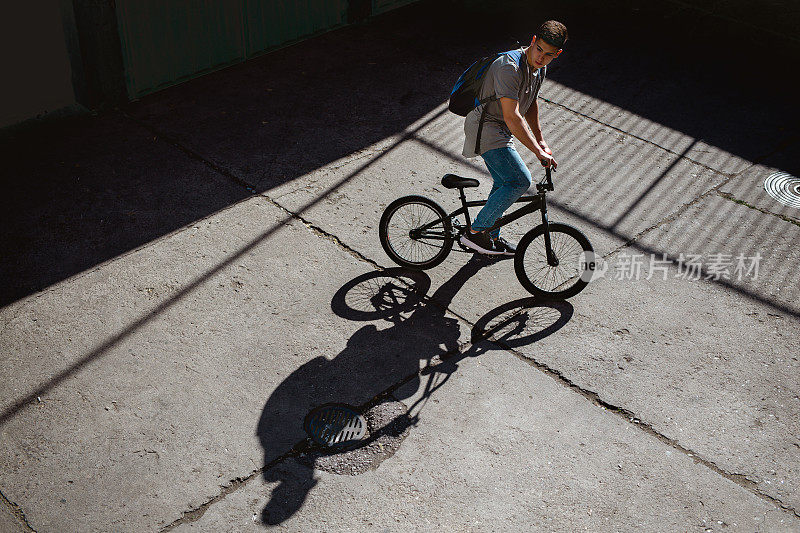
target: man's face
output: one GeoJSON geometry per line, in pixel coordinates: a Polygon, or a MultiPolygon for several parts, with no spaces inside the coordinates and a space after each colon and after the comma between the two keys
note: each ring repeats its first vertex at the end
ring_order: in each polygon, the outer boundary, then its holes
{"type": "Polygon", "coordinates": [[[548,64],[556,57],[560,54],[561,50],[556,47],[534,36],[534,37],[528,52],[528,56],[529,64],[535,68],[540,68],[548,64]]]}

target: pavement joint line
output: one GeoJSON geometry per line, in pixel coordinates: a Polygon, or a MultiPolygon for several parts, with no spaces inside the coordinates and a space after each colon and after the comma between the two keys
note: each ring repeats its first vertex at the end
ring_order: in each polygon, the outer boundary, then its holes
{"type": "MultiPolygon", "coordinates": [[[[308,221],[298,214],[284,207],[269,195],[265,193],[260,193],[256,191],[255,185],[240,177],[232,170],[215,163],[196,151],[186,146],[178,140],[162,134],[154,127],[147,123],[127,114],[123,113],[129,119],[143,127],[158,137],[159,136],[167,142],[190,157],[204,164],[218,173],[232,180],[237,184],[245,188],[252,195],[242,201],[255,197],[265,198],[269,203],[283,211],[291,217],[299,221],[314,233],[331,241],[358,259],[368,263],[374,267],[381,268],[378,264],[359,253],[345,244],[337,237],[308,221]]],[[[374,155],[374,150],[360,151],[353,159],[349,158],[342,166],[361,159],[374,155]]]]}
{"type": "MultiPolygon", "coordinates": [[[[642,237],[653,230],[678,219],[692,207],[708,197],[716,194],[724,198],[757,210],[767,214],[776,216],[799,226],[799,223],[781,215],[760,209],[733,198],[730,194],[718,190],[740,175],[756,166],[769,157],[781,151],[799,139],[800,135],[795,135],[785,140],[772,150],[758,157],[748,165],[735,173],[727,174],[698,163],[705,168],[714,173],[724,177],[722,181],[713,186],[690,201],[682,205],[675,211],[649,227],[642,230],[620,246],[603,256],[604,260],[614,255],[623,249],[635,244],[642,237]]],[[[599,228],[613,230],[613,228],[606,228],[596,223],[599,228]]]]}
{"type": "MultiPolygon", "coordinates": [[[[388,270],[388,268],[367,257],[348,245],[337,236],[308,221],[301,216],[292,212],[265,194],[261,194],[260,196],[268,201],[273,205],[299,221],[308,228],[311,232],[320,237],[330,241],[360,261],[364,262],[381,272],[388,270]]],[[[474,325],[467,319],[427,295],[416,295],[427,304],[431,303],[442,309],[450,313],[470,326],[474,325]]],[[[397,278],[399,282],[405,285],[410,289],[414,289],[412,285],[401,278],[397,278]]]]}
{"type": "MultiPolygon", "coordinates": [[[[138,119],[125,112],[120,112],[123,116],[151,132],[156,139],[160,136],[173,146],[191,158],[201,162],[213,170],[230,179],[250,192],[251,196],[242,200],[243,201],[253,197],[261,197],[288,214],[291,218],[295,218],[312,230],[329,238],[351,254],[375,267],[380,268],[374,261],[370,260],[353,249],[347,246],[339,239],[307,221],[298,214],[282,206],[267,194],[257,192],[255,185],[240,177],[233,171],[210,160],[198,152],[186,146],[178,140],[166,135],[161,134],[156,127],[143,120],[138,119]]],[[[355,160],[359,160],[377,154],[379,159],[403,142],[415,137],[416,132],[423,128],[445,112],[442,110],[425,120],[411,131],[405,131],[393,136],[395,140],[388,147],[377,149],[366,149],[367,154],[361,157],[363,150],[355,160]]],[[[323,196],[325,196],[350,179],[348,178],[327,189],[323,196]]],[[[362,171],[375,161],[371,161],[361,167],[356,174],[362,171]]],[[[305,211],[319,200],[318,200],[304,206],[301,211],[305,211]]]]}
{"type": "Polygon", "coordinates": [[[653,181],[649,185],[646,190],[638,194],[638,198],[633,203],[628,205],[625,211],[617,216],[614,221],[610,224],[610,228],[616,228],[622,221],[626,219],[637,206],[654,190],[663,179],[667,177],[681,160],[685,158],[687,153],[695,146],[697,145],[697,139],[694,139],[684,150],[678,157],[673,160],[665,170],[661,172],[659,176],[653,181]]]}
{"type": "MultiPolygon", "coordinates": [[[[721,182],[707,190],[688,202],[679,206],[676,210],[650,226],[643,229],[612,250],[601,256],[604,259],[608,259],[616,255],[625,248],[636,245],[639,239],[652,231],[679,218],[689,210],[693,206],[714,193],[717,189],[730,181],[735,176],[729,176],[721,182]]],[[[616,233],[615,229],[596,221],[592,224],[600,229],[608,232],[614,236],[616,233]]],[[[715,173],[722,174],[712,169],[710,170],[715,173]]],[[[557,206],[562,208],[564,206],[557,206]]]]}
{"type": "Polygon", "coordinates": [[[26,531],[36,533],[36,531],[29,523],[25,515],[20,506],[12,502],[0,491],[0,505],[7,508],[9,513],[14,516],[22,527],[24,527],[26,531]]]}
{"type": "MultiPolygon", "coordinates": [[[[376,261],[367,257],[345,243],[341,238],[314,224],[285,207],[265,193],[257,195],[267,200],[272,205],[284,211],[286,214],[300,222],[316,235],[332,242],[343,250],[357,259],[368,264],[379,271],[386,271],[388,268],[380,264],[376,261]]],[[[474,325],[469,320],[431,298],[427,295],[416,295],[428,303],[432,303],[441,309],[449,312],[457,318],[472,326],[474,325]]],[[[414,288],[411,284],[400,278],[397,280],[412,290],[414,288]]]]}
{"type": "Polygon", "coordinates": [[[53,388],[59,385],[73,374],[82,370],[95,361],[123,339],[178,303],[200,286],[232,264],[274,233],[290,219],[278,222],[222,261],[187,283],[179,290],[164,301],[159,303],[154,307],[119,331],[110,336],[66,368],[58,372],[47,381],[31,392],[16,401],[0,413],[0,426],[20,411],[53,388]]]}
{"type": "MultiPolygon", "coordinates": [[[[695,463],[700,464],[742,487],[759,497],[800,518],[800,512],[758,489],[757,485],[741,474],[727,472],[719,467],[712,461],[706,459],[686,448],[676,441],[658,432],[649,424],[643,422],[634,413],[606,402],[595,392],[583,389],[557,371],[543,364],[525,357],[511,348],[504,347],[507,351],[523,359],[569,388],[580,394],[599,406],[616,414],[635,426],[691,458],[695,463]]],[[[649,232],[680,217],[693,206],[714,193],[721,194],[718,189],[726,184],[737,175],[754,166],[755,162],[736,173],[725,173],[647,140],[556,103],[560,107],[632,137],[650,144],[723,177],[722,181],[680,207],[674,212],[652,226],[639,232],[627,242],[603,257],[609,257],[635,242],[649,232]]],[[[332,242],[352,256],[380,270],[386,269],[343,242],[339,237],[310,222],[300,215],[293,212],[282,205],[265,193],[255,194],[299,221],[315,234],[332,242]]],[[[243,479],[237,477],[216,497],[195,510],[185,512],[183,518],[161,531],[168,531],[185,521],[194,521],[200,518],[206,509],[232,492],[270,466],[266,466],[243,479]]],[[[185,147],[176,141],[171,141],[175,146],[222,174],[245,186],[249,192],[255,193],[253,186],[230,171],[206,159],[199,154],[185,147]]],[[[423,299],[435,303],[469,325],[474,326],[471,322],[452,310],[423,295],[423,299]]],[[[395,390],[414,376],[419,375],[421,371],[395,384],[390,390],[395,390]]],[[[293,455],[293,450],[278,459],[282,460],[293,455]]],[[[392,393],[386,391],[379,396],[392,393]]],[[[757,159],[762,160],[769,155],[757,159]]],[[[281,461],[275,459],[275,464],[281,461]]]]}
{"type": "Polygon", "coordinates": [[[156,141],[159,137],[191,158],[204,164],[213,170],[230,179],[247,190],[252,195],[258,195],[254,185],[246,180],[238,176],[231,170],[224,167],[185,145],[175,138],[160,132],[157,128],[146,121],[135,117],[123,111],[121,115],[155,135],[156,141]]]}
{"type": "MultiPolygon", "coordinates": [[[[236,477],[221,487],[220,493],[197,507],[183,512],[181,517],[161,529],[159,533],[166,533],[185,523],[190,523],[199,520],[210,507],[245,485],[260,474],[276,466],[287,459],[296,457],[308,449],[308,438],[298,442],[287,452],[274,459],[267,464],[244,477],[236,477]]],[[[524,311],[520,310],[498,325],[469,342],[461,343],[458,347],[443,354],[439,354],[431,359],[435,361],[437,357],[441,361],[432,366],[425,367],[399,380],[363,403],[359,408],[362,412],[388,398],[398,389],[416,377],[435,371],[436,367],[457,354],[463,354],[476,343],[487,339],[496,330],[502,327],[514,316],[524,311]]],[[[474,327],[472,323],[430,297],[423,294],[422,299],[452,314],[467,324],[474,327]]],[[[386,269],[365,257],[365,261],[382,271],[386,269]]],[[[401,279],[397,279],[402,283],[411,286],[401,279]]]]}
{"type": "Polygon", "coordinates": [[[329,232],[307,220],[299,214],[295,213],[282,205],[265,193],[262,193],[256,196],[264,199],[273,206],[285,212],[289,217],[297,220],[310,230],[314,234],[333,243],[347,253],[360,261],[364,262],[377,269],[382,271],[386,269],[348,245],[337,236],[329,232]]]}
{"type": "Polygon", "coordinates": [[[602,399],[598,393],[584,388],[572,381],[561,372],[547,365],[508,346],[503,341],[489,340],[505,350],[547,375],[563,386],[572,390],[592,403],[613,414],[622,418],[623,420],[690,458],[695,464],[699,464],[745,489],[763,500],[776,506],[785,512],[792,514],[795,518],[800,519],[800,511],[785,503],[779,499],[760,490],[757,483],[748,478],[746,474],[726,472],[713,461],[682,445],[675,439],[669,437],[658,431],[649,423],[645,422],[632,411],[615,405],[602,399]]]}
{"type": "Polygon", "coordinates": [[[755,206],[737,198],[733,194],[717,191],[718,195],[725,199],[765,214],[773,216],[800,227],[800,220],[796,219],[755,206]]]}
{"type": "MultiPolygon", "coordinates": [[[[611,257],[627,247],[631,246],[643,252],[654,253],[658,251],[644,244],[639,244],[639,239],[651,231],[680,217],[690,208],[709,196],[717,193],[719,189],[740,174],[749,170],[760,163],[758,162],[783,149],[780,145],[778,148],[763,156],[735,174],[730,176],[690,201],[683,205],[660,221],[630,237],[620,233],[606,224],[598,220],[553,201],[552,205],[610,235],[624,240],[623,244],[600,257],[606,259],[611,257]]],[[[713,282],[723,287],[734,291],[762,304],[766,304],[779,311],[795,317],[800,317],[800,313],[786,304],[774,301],[737,286],[723,279],[714,279],[713,282]]],[[[669,258],[675,266],[679,264],[677,260],[669,258]]],[[[706,276],[707,271],[703,269],[701,273],[706,276]]],[[[712,169],[713,173],[719,173],[712,169]]]]}
{"type": "MultiPolygon", "coordinates": [[[[543,101],[559,106],[574,114],[583,117],[631,137],[647,143],[673,155],[677,156],[678,160],[683,159],[723,177],[722,181],[680,207],[674,212],[651,226],[642,230],[615,249],[604,255],[604,259],[611,257],[623,249],[635,244],[637,240],[653,230],[678,218],[701,200],[709,196],[738,175],[751,168],[772,154],[784,148],[798,137],[795,136],[786,140],[775,149],[768,153],[759,157],[749,165],[736,173],[725,173],[665,147],[575,110],[567,106],[540,96],[543,101]]],[[[356,251],[334,235],[311,223],[301,216],[284,207],[266,193],[257,193],[254,185],[239,177],[232,171],[209,160],[199,153],[185,146],[177,140],[162,134],[153,126],[124,112],[124,116],[143,127],[158,137],[160,136],[168,142],[194,159],[199,161],[244,187],[254,196],[260,196],[302,223],[319,236],[329,239],[351,255],[379,269],[384,270],[379,264],[356,251]]],[[[374,155],[376,151],[370,150],[365,154],[361,153],[357,159],[374,155]]],[[[417,138],[414,132],[407,132],[403,137],[417,138]]]]}
{"type": "MultiPolygon", "coordinates": [[[[759,497],[800,518],[800,512],[779,499],[761,491],[756,484],[742,474],[727,472],[710,460],[704,458],[699,454],[683,446],[679,442],[660,433],[634,413],[626,409],[614,405],[602,399],[598,393],[582,388],[558,371],[533,359],[527,357],[500,342],[492,341],[511,353],[531,364],[539,370],[552,377],[564,386],[573,390],[604,409],[608,410],[691,458],[696,463],[704,466],[744,488],[759,497]]],[[[641,231],[628,242],[605,255],[604,258],[610,257],[626,247],[635,243],[638,238],[658,227],[678,218],[693,205],[714,193],[719,193],[718,188],[730,181],[735,176],[730,176],[720,183],[681,207],[674,213],[666,217],[651,227],[641,231]]],[[[332,241],[355,257],[382,271],[386,268],[368,258],[347,245],[338,237],[308,222],[279,204],[263,193],[261,196],[299,220],[316,234],[332,241]]],[[[476,326],[472,322],[447,306],[442,305],[425,294],[420,298],[442,308],[470,326],[476,326]]],[[[423,371],[417,373],[402,380],[376,397],[389,394],[423,371]]],[[[489,340],[490,333],[485,333],[479,340],[489,340]]],[[[450,358],[446,353],[441,359],[450,358]]],[[[399,280],[410,287],[403,279],[399,280]]]]}
{"type": "MultiPolygon", "coordinates": [[[[742,474],[726,472],[712,461],[706,459],[672,439],[660,433],[629,410],[616,406],[602,399],[598,393],[582,388],[558,371],[505,345],[502,341],[493,340],[492,335],[524,310],[520,310],[512,314],[499,324],[463,343],[453,350],[432,357],[431,361],[440,360],[433,365],[429,365],[401,379],[366,401],[358,408],[363,411],[393,397],[394,392],[412,380],[423,375],[435,373],[438,366],[448,364],[452,358],[463,354],[480,342],[487,341],[508,352],[553,379],[560,385],[582,396],[595,405],[620,417],[626,422],[689,457],[695,463],[706,467],[715,473],[731,481],[765,501],[800,519],[800,512],[778,499],[758,489],[757,484],[742,474]]],[[[309,448],[308,438],[296,443],[291,449],[245,477],[238,477],[221,487],[220,493],[199,506],[184,512],[182,516],[160,530],[160,533],[166,533],[183,524],[198,521],[209,508],[254,479],[258,476],[288,459],[297,457],[309,448]]],[[[424,299],[451,313],[467,324],[474,328],[474,324],[433,299],[423,295],[424,299]]]]}
{"type": "MultiPolygon", "coordinates": [[[[745,474],[735,473],[730,473],[719,467],[716,463],[685,447],[676,440],[666,436],[653,428],[651,424],[642,421],[641,417],[629,410],[615,405],[602,399],[598,393],[584,388],[576,384],[561,372],[522,353],[508,346],[504,342],[492,339],[494,332],[502,327],[516,316],[522,314],[524,309],[511,314],[501,323],[475,337],[472,341],[459,348],[459,351],[464,351],[478,342],[483,341],[489,341],[547,375],[563,386],[570,389],[584,397],[594,404],[621,417],[627,422],[675,449],[692,459],[694,463],[702,465],[751,492],[762,499],[771,503],[800,519],[800,511],[784,503],[779,499],[763,492],[758,488],[757,483],[749,479],[745,474]]],[[[434,366],[420,370],[417,374],[409,376],[388,390],[383,394],[389,394],[410,380],[426,371],[436,370],[434,366]]],[[[473,327],[471,320],[460,317],[457,313],[433,300],[430,300],[473,327]]],[[[441,356],[442,364],[452,356],[450,352],[441,356]]]]}
{"type": "MultiPolygon", "coordinates": [[[[582,214],[556,202],[552,202],[553,205],[611,235],[624,238],[624,243],[601,257],[608,259],[627,247],[632,246],[640,250],[653,252],[653,250],[636,242],[646,234],[655,229],[678,218],[691,207],[710,195],[736,177],[770,156],[784,149],[800,137],[796,135],[785,140],[774,149],[759,157],[736,173],[731,174],[725,173],[698,162],[685,158],[692,163],[722,177],[722,181],[688,202],[680,206],[673,212],[651,226],[640,231],[635,235],[631,237],[620,234],[612,227],[597,220],[582,214]]],[[[774,302],[746,291],[722,280],[713,280],[723,287],[737,291],[752,299],[762,303],[766,303],[778,310],[794,316],[798,316],[798,312],[785,305],[774,302]]],[[[455,159],[453,155],[414,135],[413,139],[431,148],[448,157],[455,159]]],[[[649,141],[644,141],[681,158],[680,154],[674,152],[649,141]]],[[[565,106],[557,104],[572,112],[580,114],[565,106]]],[[[477,165],[468,162],[473,168],[478,169],[477,165]]],[[[618,130],[627,135],[634,136],[626,132],[618,130]]],[[[598,121],[591,117],[587,117],[592,120],[598,121]]],[[[674,265],[678,261],[672,260],[674,265]]]]}
{"type": "MultiPolygon", "coordinates": [[[[751,169],[771,156],[781,152],[792,145],[800,141],[800,134],[794,134],[780,142],[777,146],[768,152],[756,158],[755,161],[734,175],[731,179],[751,169]]],[[[787,222],[800,226],[800,220],[754,206],[737,198],[731,193],[727,193],[717,190],[723,185],[730,181],[730,179],[715,187],[718,195],[735,203],[742,205],[769,215],[775,216],[787,222]]]]}
{"type": "MultiPolygon", "coordinates": [[[[603,256],[604,259],[613,256],[623,249],[635,244],[642,237],[654,230],[679,218],[693,207],[706,198],[716,193],[720,194],[719,189],[728,183],[740,174],[758,164],[754,162],[736,173],[731,174],[727,174],[701,164],[697,163],[710,171],[723,177],[724,179],[704,192],[700,194],[693,199],[679,206],[676,210],[650,226],[640,231],[621,245],[603,256]]],[[[769,154],[758,159],[762,160],[767,157],[769,154]]],[[[608,228],[610,231],[614,228],[608,228]]],[[[599,227],[604,228],[598,224],[599,227]]]]}
{"type": "MultiPolygon", "coordinates": [[[[647,139],[605,122],[590,115],[573,109],[566,105],[540,96],[539,98],[544,101],[562,108],[574,114],[614,130],[622,134],[653,146],[673,155],[677,156],[679,160],[683,159],[691,163],[721,175],[731,177],[736,174],[733,174],[721,171],[701,162],[647,139]]],[[[700,139],[693,139],[694,143],[700,139]]]]}
{"type": "MultiPolygon", "coordinates": [[[[156,316],[170,308],[209,279],[223,270],[274,233],[294,217],[298,219],[297,215],[291,215],[284,220],[278,222],[269,229],[263,232],[256,238],[215,266],[196,278],[163,302],[130,324],[123,330],[111,336],[95,348],[65,369],[59,372],[35,390],[12,404],[0,413],[0,426],[49,390],[57,386],[74,373],[80,371],[101,356],[113,346],[136,330],[148,323],[156,316]]],[[[327,190],[321,197],[304,206],[301,211],[305,211],[317,203],[323,197],[375,162],[370,161],[348,177],[327,190]]],[[[231,176],[228,171],[207,161],[197,154],[201,160],[224,175],[231,176]]],[[[417,127],[422,128],[442,113],[438,113],[417,127]]],[[[406,133],[394,144],[397,145],[412,134],[406,133]]],[[[191,154],[191,150],[185,149],[178,143],[177,145],[181,150],[191,154]]],[[[192,225],[188,225],[174,233],[187,230],[192,225]]],[[[112,264],[117,257],[102,264],[112,264]]],[[[390,149],[378,155],[378,159],[387,153],[390,149]]],[[[92,271],[97,270],[100,266],[95,266],[92,271]]],[[[264,195],[255,194],[250,197],[264,195]]]]}
{"type": "MultiPolygon", "coordinates": [[[[563,385],[577,392],[605,410],[610,411],[693,459],[695,463],[702,464],[760,497],[776,505],[800,518],[800,512],[758,489],[756,483],[748,479],[742,474],[726,472],[713,462],[701,457],[674,440],[658,432],[629,411],[602,400],[597,393],[581,388],[558,371],[523,355],[511,348],[502,346],[502,342],[492,341],[487,335],[477,340],[489,340],[557,380],[563,385]]],[[[139,124],[190,156],[239,184],[252,194],[241,201],[260,196],[301,222],[314,233],[333,242],[356,258],[384,271],[382,266],[347,245],[338,237],[309,222],[299,215],[293,213],[265,194],[257,194],[252,184],[238,176],[232,171],[207,159],[200,154],[184,146],[178,141],[157,132],[145,122],[123,113],[125,117],[139,124]]],[[[610,256],[654,229],[679,217],[690,207],[711,194],[715,193],[729,200],[800,225],[796,222],[774,213],[752,206],[717,190],[737,174],[729,175],[657,144],[615,127],[556,102],[541,98],[548,102],[661,149],[728,178],[718,185],[713,187],[655,225],[636,234],[629,242],[606,255],[610,256]]],[[[170,531],[181,524],[198,520],[210,506],[221,500],[265,471],[290,458],[298,455],[301,450],[296,446],[243,478],[238,477],[221,487],[221,493],[195,509],[183,513],[182,517],[160,530],[165,532],[170,531]]],[[[20,507],[12,502],[0,490],[0,502],[30,531],[36,531],[30,525],[20,507]]],[[[370,402],[383,398],[415,377],[436,367],[429,367],[409,376],[373,398],[370,402]]],[[[468,324],[472,322],[426,295],[422,295],[424,299],[443,308],[468,324]]],[[[92,272],[104,265],[157,242],[153,241],[126,253],[122,254],[87,271],[92,272]]],[[[204,219],[200,219],[184,227],[174,231],[162,238],[184,231],[204,219]]],[[[443,360],[454,356],[452,351],[441,356],[443,360]]],[[[474,343],[464,343],[457,351],[469,347],[474,343]]],[[[373,155],[369,153],[356,158],[356,160],[373,155]]],[[[674,0],[673,3],[684,4],[674,0]]]]}
{"type": "Polygon", "coordinates": [[[183,512],[181,516],[169,524],[163,527],[158,532],[165,533],[172,530],[181,525],[198,521],[212,505],[224,499],[230,494],[236,491],[260,475],[289,458],[298,456],[303,450],[303,446],[306,441],[300,441],[287,452],[275,458],[264,466],[253,471],[245,477],[238,477],[231,480],[226,485],[220,485],[220,492],[215,496],[198,506],[192,509],[183,512]]]}

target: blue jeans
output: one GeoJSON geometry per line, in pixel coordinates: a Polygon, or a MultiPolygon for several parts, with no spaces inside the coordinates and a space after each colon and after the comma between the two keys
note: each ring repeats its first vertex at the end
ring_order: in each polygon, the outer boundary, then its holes
{"type": "MultiPolygon", "coordinates": [[[[494,184],[486,203],[476,217],[471,228],[476,231],[482,231],[492,226],[514,202],[526,192],[531,185],[531,174],[518,153],[513,147],[502,147],[485,152],[482,156],[493,178],[494,184]]],[[[496,239],[499,235],[499,228],[491,233],[491,237],[496,239]]]]}

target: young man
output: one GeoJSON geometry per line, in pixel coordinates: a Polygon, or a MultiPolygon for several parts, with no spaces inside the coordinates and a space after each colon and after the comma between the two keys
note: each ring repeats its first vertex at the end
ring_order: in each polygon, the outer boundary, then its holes
{"type": "Polygon", "coordinates": [[[512,136],[534,153],[544,166],[557,166],[550,149],[542,137],[537,96],[546,74],[546,66],[560,54],[567,39],[567,30],[563,24],[553,20],[543,23],[532,39],[531,45],[521,50],[503,53],[490,65],[480,92],[480,100],[496,95],[496,99],[476,108],[466,117],[464,128],[466,138],[463,151],[464,156],[470,158],[481,155],[495,182],[486,203],[473,222],[472,228],[461,237],[461,243],[480,253],[496,255],[514,255],[514,245],[499,237],[499,229],[490,235],[484,232],[531,186],[531,175],[514,146],[512,136]],[[475,149],[480,119],[484,107],[488,105],[480,135],[480,146],[475,149]]]}

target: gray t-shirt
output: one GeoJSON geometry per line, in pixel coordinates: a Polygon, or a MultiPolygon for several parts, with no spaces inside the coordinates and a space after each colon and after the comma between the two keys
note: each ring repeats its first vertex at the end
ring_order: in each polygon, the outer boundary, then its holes
{"type": "Polygon", "coordinates": [[[528,63],[523,50],[520,60],[515,59],[514,54],[505,53],[499,56],[490,66],[480,92],[480,100],[496,94],[498,99],[477,107],[466,116],[464,124],[465,140],[462,154],[468,158],[476,157],[489,150],[513,145],[513,136],[504,121],[499,98],[506,97],[519,101],[519,112],[524,116],[535,100],[546,74],[546,66],[539,69],[533,69],[528,63]],[[485,105],[487,109],[481,134],[480,151],[475,153],[475,146],[480,116],[485,105]]]}

